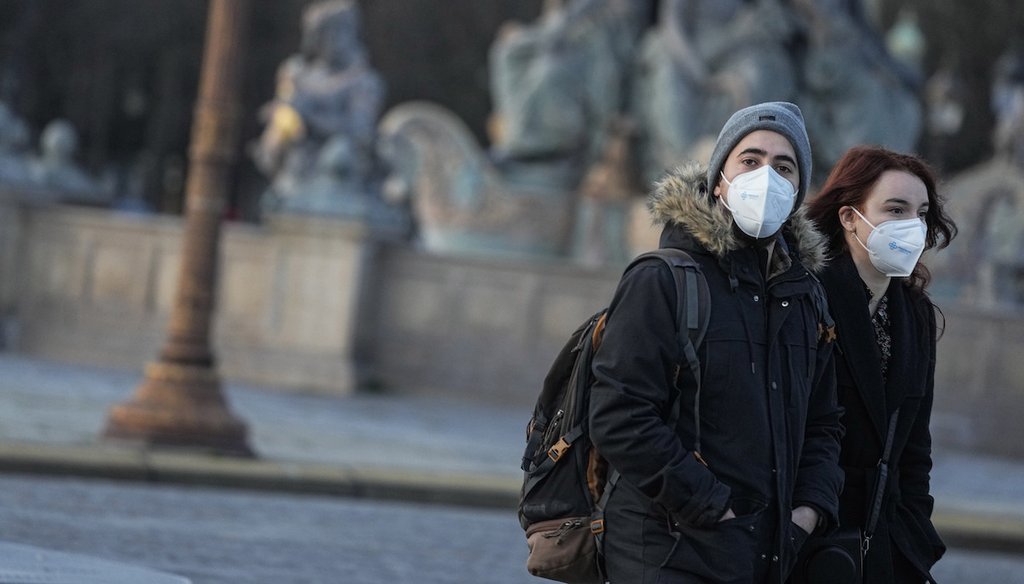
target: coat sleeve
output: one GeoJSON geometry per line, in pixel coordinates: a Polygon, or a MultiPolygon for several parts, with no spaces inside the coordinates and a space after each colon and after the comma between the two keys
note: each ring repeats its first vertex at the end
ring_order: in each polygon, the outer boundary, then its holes
{"type": "Polygon", "coordinates": [[[935,553],[935,562],[943,555],[945,547],[931,523],[934,500],[930,493],[930,473],[932,466],[930,424],[930,420],[934,396],[934,380],[936,348],[936,326],[934,310],[929,304],[926,312],[929,338],[929,362],[924,395],[899,462],[900,492],[903,505],[917,517],[918,521],[927,532],[935,553]]]}
{"type": "Polygon", "coordinates": [[[805,427],[804,439],[793,497],[793,508],[804,505],[811,506],[821,514],[822,527],[826,530],[838,525],[839,495],[843,487],[844,475],[839,463],[840,446],[843,430],[840,421],[843,410],[838,403],[834,358],[834,325],[829,318],[824,318],[819,329],[818,346],[805,427]]]}
{"type": "Polygon", "coordinates": [[[675,429],[668,425],[669,407],[673,404],[675,367],[680,360],[675,324],[675,284],[668,267],[652,260],[636,266],[624,275],[610,305],[604,336],[593,360],[594,385],[591,394],[591,437],[596,448],[622,476],[671,513],[674,519],[696,525],[711,524],[727,510],[730,490],[683,445],[675,429]]]}

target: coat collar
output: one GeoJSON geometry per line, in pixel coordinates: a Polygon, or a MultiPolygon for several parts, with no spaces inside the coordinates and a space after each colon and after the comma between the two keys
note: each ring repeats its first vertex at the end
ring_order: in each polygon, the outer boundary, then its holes
{"type": "MultiPolygon", "coordinates": [[[[707,190],[706,183],[707,170],[705,166],[692,162],[676,168],[657,182],[647,204],[655,224],[675,224],[684,228],[697,242],[720,260],[730,252],[744,246],[734,231],[732,218],[707,190]]],[[[820,272],[826,264],[825,252],[826,240],[800,208],[789,217],[782,231],[788,237],[779,236],[776,249],[784,253],[773,254],[772,272],[786,271],[791,261],[787,252],[795,251],[804,267],[813,272],[820,272]]]]}
{"type": "Polygon", "coordinates": [[[919,331],[913,305],[900,279],[892,279],[887,292],[893,352],[886,381],[881,376],[881,359],[868,306],[867,293],[852,258],[844,253],[833,260],[821,277],[829,299],[830,309],[836,324],[838,346],[856,386],[858,394],[869,414],[880,440],[884,440],[890,416],[907,396],[923,395],[929,352],[923,342],[928,338],[919,331]]]}

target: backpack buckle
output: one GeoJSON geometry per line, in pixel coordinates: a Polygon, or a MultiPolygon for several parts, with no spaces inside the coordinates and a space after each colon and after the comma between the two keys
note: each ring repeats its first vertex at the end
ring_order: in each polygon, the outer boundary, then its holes
{"type": "Polygon", "coordinates": [[[564,454],[570,448],[571,444],[565,441],[564,436],[547,451],[547,455],[553,462],[557,462],[564,454]]]}
{"type": "Polygon", "coordinates": [[[591,521],[590,529],[594,535],[599,535],[605,531],[605,524],[604,519],[595,519],[591,521]]]}

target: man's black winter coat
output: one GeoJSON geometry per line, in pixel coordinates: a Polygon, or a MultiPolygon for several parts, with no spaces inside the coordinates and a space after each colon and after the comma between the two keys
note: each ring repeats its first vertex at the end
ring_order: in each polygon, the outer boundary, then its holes
{"type": "Polygon", "coordinates": [[[606,509],[606,563],[612,584],[656,582],[783,582],[807,534],[789,520],[792,508],[807,504],[818,510],[828,524],[836,523],[842,475],[838,465],[841,411],[836,402],[830,323],[819,284],[807,270],[823,266],[823,238],[799,213],[792,216],[776,241],[770,267],[760,267],[758,251],[735,234],[731,219],[703,188],[704,169],[693,165],[676,172],[660,183],[649,205],[655,217],[665,223],[661,246],[684,249],[699,263],[711,292],[710,322],[705,339],[698,351],[704,376],[700,398],[701,453],[707,467],[694,454],[694,380],[684,372],[675,388],[676,368],[681,362],[676,341],[675,291],[669,269],[654,261],[636,266],[624,276],[611,303],[604,338],[592,364],[596,380],[591,396],[591,434],[596,448],[622,476],[606,509]],[[667,423],[678,395],[681,409],[676,428],[667,423]],[[729,507],[738,517],[717,522],[729,507]]]}

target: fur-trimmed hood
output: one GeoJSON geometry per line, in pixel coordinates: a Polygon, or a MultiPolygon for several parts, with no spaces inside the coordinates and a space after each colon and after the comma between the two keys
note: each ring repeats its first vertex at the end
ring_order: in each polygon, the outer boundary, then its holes
{"type": "MultiPolygon", "coordinates": [[[[676,224],[681,226],[701,245],[717,258],[722,258],[729,252],[741,247],[741,243],[733,229],[733,221],[727,210],[708,194],[706,185],[707,167],[695,162],[690,162],[679,167],[667,174],[655,184],[655,189],[648,198],[647,205],[655,224],[676,224]]],[[[790,216],[783,228],[787,240],[795,246],[801,262],[809,271],[820,272],[826,266],[826,239],[807,216],[801,206],[790,216]]]]}

